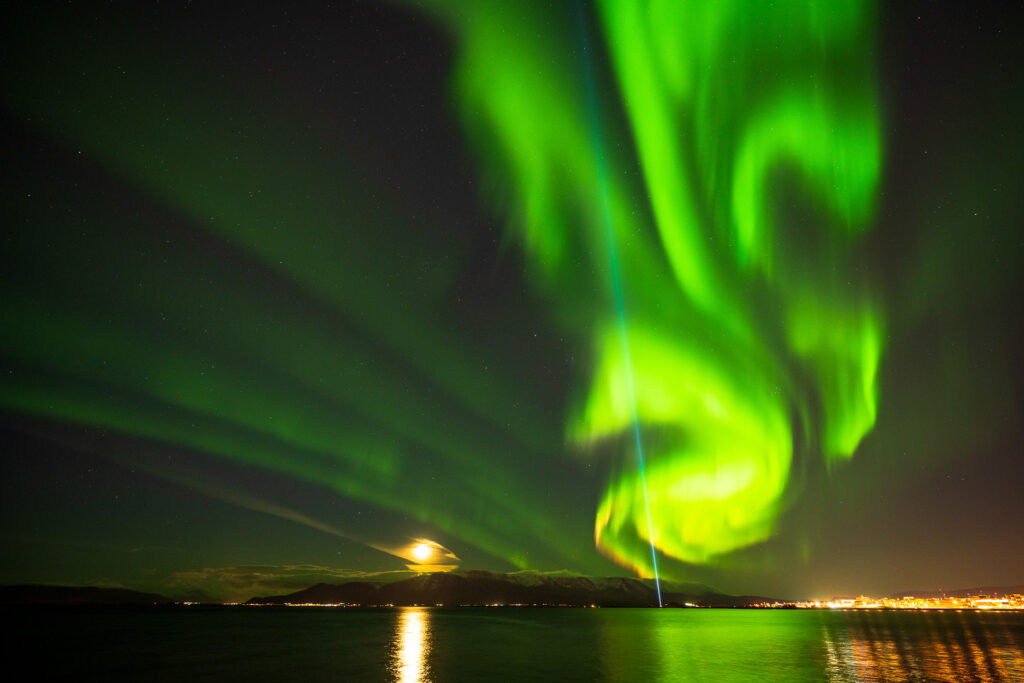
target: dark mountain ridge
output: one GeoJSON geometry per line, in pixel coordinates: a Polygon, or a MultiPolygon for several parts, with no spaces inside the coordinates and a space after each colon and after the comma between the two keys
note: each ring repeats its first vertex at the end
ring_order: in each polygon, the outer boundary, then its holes
{"type": "Polygon", "coordinates": [[[0,604],[7,605],[143,605],[164,604],[171,601],[162,595],[116,588],[83,587],[40,585],[9,585],[0,587],[0,604]]]}
{"type": "MultiPolygon", "coordinates": [[[[657,592],[639,579],[616,577],[605,578],[521,573],[511,574],[475,570],[473,571],[426,574],[388,583],[362,581],[339,584],[320,583],[287,595],[252,597],[247,604],[338,604],[361,605],[562,605],[574,606],[637,607],[658,605],[657,592]]],[[[707,590],[697,593],[662,590],[662,602],[666,604],[681,604],[688,603],[712,606],[746,606],[771,599],[754,596],[730,596],[707,590]]],[[[688,584],[696,589],[707,588],[698,584],[688,584]]]]}

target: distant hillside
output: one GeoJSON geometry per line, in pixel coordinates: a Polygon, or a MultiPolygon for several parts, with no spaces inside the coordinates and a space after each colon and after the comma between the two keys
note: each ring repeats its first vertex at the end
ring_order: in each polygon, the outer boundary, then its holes
{"type": "MultiPolygon", "coordinates": [[[[335,584],[321,583],[287,595],[252,597],[249,604],[312,604],[399,605],[433,604],[456,605],[526,604],[531,605],[598,605],[607,607],[650,606],[658,604],[656,591],[642,581],[630,578],[602,578],[524,573],[506,574],[483,571],[426,574],[390,583],[379,583],[363,581],[335,584]]],[[[753,596],[731,596],[710,592],[695,593],[662,592],[663,603],[688,603],[723,606],[744,606],[769,599],[753,596]]]]}
{"type": "Polygon", "coordinates": [[[0,586],[0,604],[9,605],[147,605],[167,603],[169,599],[160,595],[123,589],[88,587],[50,586],[44,585],[15,585],[11,586],[0,586]]]}
{"type": "Polygon", "coordinates": [[[997,597],[1016,594],[1024,594],[1024,585],[1017,585],[1013,586],[986,586],[971,588],[965,588],[942,591],[928,591],[912,590],[892,594],[886,597],[898,598],[909,596],[924,598],[963,597],[982,595],[997,597]]]}

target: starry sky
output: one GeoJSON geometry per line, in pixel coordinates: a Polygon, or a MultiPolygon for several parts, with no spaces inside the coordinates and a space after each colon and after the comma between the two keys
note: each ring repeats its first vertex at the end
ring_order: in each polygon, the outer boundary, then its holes
{"type": "Polygon", "coordinates": [[[722,591],[798,598],[1021,583],[1024,467],[1022,161],[1024,106],[1020,7],[929,3],[555,2],[423,2],[50,4],[18,7],[4,23],[2,44],[3,230],[0,347],[0,583],[91,584],[230,600],[363,576],[404,577],[414,545],[427,541],[445,567],[653,577],[708,584],[722,591]]]}

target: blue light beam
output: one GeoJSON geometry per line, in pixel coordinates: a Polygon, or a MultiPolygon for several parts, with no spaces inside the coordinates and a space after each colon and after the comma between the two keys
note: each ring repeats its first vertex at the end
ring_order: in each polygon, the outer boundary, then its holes
{"type": "Polygon", "coordinates": [[[637,409],[624,299],[614,228],[614,223],[609,196],[607,172],[596,90],[596,84],[586,24],[585,3],[577,2],[577,23],[583,57],[584,79],[588,102],[588,115],[594,148],[596,153],[602,223],[609,253],[609,262],[623,358],[626,370],[627,388],[637,455],[638,469],[643,496],[655,584],[659,607],[663,606],[645,472],[644,458],[637,409]]]}

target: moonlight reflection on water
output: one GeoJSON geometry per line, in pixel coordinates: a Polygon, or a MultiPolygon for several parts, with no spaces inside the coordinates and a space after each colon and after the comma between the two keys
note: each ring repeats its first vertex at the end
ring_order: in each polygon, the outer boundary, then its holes
{"type": "Polygon", "coordinates": [[[429,680],[428,675],[427,657],[430,647],[429,629],[430,615],[428,608],[416,607],[402,608],[397,625],[390,665],[396,680],[405,683],[421,683],[429,680]]]}

